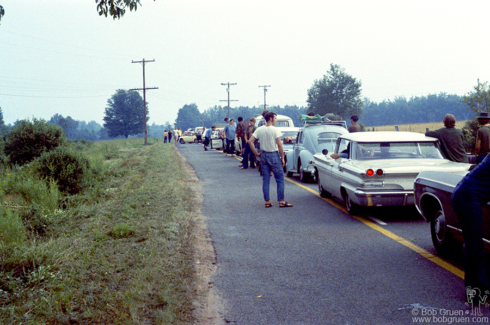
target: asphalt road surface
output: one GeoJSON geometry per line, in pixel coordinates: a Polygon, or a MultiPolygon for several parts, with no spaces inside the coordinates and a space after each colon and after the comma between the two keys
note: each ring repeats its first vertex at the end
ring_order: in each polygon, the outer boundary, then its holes
{"type": "Polygon", "coordinates": [[[342,203],[319,198],[316,184],[301,184],[297,176],[285,179],[285,200],[293,204],[294,208],[278,208],[275,180],[271,179],[271,200],[275,206],[265,209],[262,191],[262,179],[256,169],[239,170],[239,161],[214,150],[204,151],[202,145],[194,144],[177,145],[179,150],[193,167],[202,183],[204,196],[202,212],[208,219],[208,226],[217,256],[218,270],[213,278],[214,285],[224,302],[224,317],[226,322],[242,324],[490,324],[490,308],[475,303],[465,304],[461,252],[448,259],[439,259],[431,243],[429,224],[422,219],[414,208],[381,208],[369,210],[364,217],[353,217],[346,213],[342,203]]]}

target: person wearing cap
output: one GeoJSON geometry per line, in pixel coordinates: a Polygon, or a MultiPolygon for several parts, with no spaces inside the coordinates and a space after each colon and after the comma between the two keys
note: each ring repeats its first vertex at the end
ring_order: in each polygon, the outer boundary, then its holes
{"type": "Polygon", "coordinates": [[[477,132],[476,139],[475,152],[477,156],[477,163],[481,163],[486,156],[490,153],[490,116],[488,112],[480,112],[478,118],[478,122],[481,126],[477,132]]]}
{"type": "Polygon", "coordinates": [[[454,116],[451,114],[446,114],[443,121],[445,127],[434,131],[429,131],[424,134],[427,136],[437,138],[442,143],[442,147],[445,154],[448,159],[452,161],[464,163],[468,163],[468,158],[465,151],[463,143],[463,134],[461,130],[455,128],[456,121],[454,116]]]}

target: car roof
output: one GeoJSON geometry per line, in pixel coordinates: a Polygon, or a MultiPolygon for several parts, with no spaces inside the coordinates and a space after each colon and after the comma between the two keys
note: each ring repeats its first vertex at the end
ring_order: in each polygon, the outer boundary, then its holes
{"type": "MultiPolygon", "coordinates": [[[[293,120],[288,116],[284,115],[276,114],[276,118],[279,120],[280,119],[285,120],[285,119],[289,120],[293,120]]],[[[265,118],[260,114],[257,114],[255,117],[256,120],[265,118]]]]}
{"type": "Polygon", "coordinates": [[[321,124],[311,124],[301,128],[306,132],[318,132],[318,129],[325,129],[325,132],[335,132],[343,134],[348,132],[345,128],[337,125],[321,124]]]}
{"type": "Polygon", "coordinates": [[[275,127],[278,129],[282,132],[298,132],[300,128],[298,127],[275,127]]]}
{"type": "Polygon", "coordinates": [[[428,137],[423,134],[414,132],[388,131],[381,131],[377,132],[357,132],[345,134],[340,137],[351,141],[364,143],[367,142],[425,142],[433,142],[438,141],[437,139],[432,137],[428,137]]]}

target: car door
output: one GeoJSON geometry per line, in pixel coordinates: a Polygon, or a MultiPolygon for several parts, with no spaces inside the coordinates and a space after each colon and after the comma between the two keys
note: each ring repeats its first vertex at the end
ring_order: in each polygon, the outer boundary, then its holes
{"type": "Polygon", "coordinates": [[[297,140],[293,150],[293,160],[292,165],[294,170],[297,170],[298,168],[298,160],[299,154],[303,147],[304,135],[304,134],[303,130],[300,130],[300,131],[298,134],[297,140]]]}
{"type": "MultiPolygon", "coordinates": [[[[345,178],[345,173],[342,164],[346,162],[349,158],[340,157],[342,158],[330,159],[331,165],[328,189],[327,191],[338,198],[342,199],[341,189],[341,185],[345,178]]],[[[350,151],[349,141],[340,137],[337,142],[335,153],[347,153],[348,157],[350,157],[350,151]]]]}

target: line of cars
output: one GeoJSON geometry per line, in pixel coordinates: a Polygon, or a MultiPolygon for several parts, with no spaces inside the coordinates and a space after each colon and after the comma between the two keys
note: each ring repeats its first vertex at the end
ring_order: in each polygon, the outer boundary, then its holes
{"type": "MultiPolygon", "coordinates": [[[[471,164],[453,162],[446,159],[437,139],[413,132],[370,132],[350,133],[340,124],[329,121],[305,120],[300,128],[293,146],[285,154],[286,163],[285,170],[287,177],[297,173],[302,182],[317,182],[320,197],[333,197],[344,202],[348,212],[352,214],[362,213],[365,207],[398,206],[415,206],[424,219],[429,222],[432,241],[437,252],[442,255],[451,252],[463,242],[461,227],[451,206],[450,197],[456,185],[471,168],[471,164]]],[[[483,235],[485,248],[490,251],[490,203],[484,207],[483,235]]]]}

